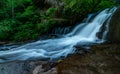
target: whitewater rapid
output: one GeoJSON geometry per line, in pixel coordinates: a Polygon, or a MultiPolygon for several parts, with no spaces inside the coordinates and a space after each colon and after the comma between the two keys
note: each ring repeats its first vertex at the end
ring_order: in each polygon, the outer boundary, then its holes
{"type": "Polygon", "coordinates": [[[116,10],[117,8],[115,7],[111,9],[106,9],[101,12],[93,18],[90,18],[93,16],[88,16],[87,20],[84,22],[76,26],[73,30],[73,31],[68,34],[65,35],[65,37],[56,39],[41,40],[31,43],[29,43],[25,45],[9,50],[5,51],[0,51],[0,63],[8,62],[13,61],[30,60],[37,60],[37,59],[41,60],[45,59],[44,60],[48,59],[49,60],[55,60],[60,58],[65,57],[69,54],[71,54],[75,52],[75,50],[74,46],[79,42],[84,43],[84,42],[93,43],[99,43],[104,42],[104,38],[105,36],[108,31],[109,26],[108,25],[110,24],[107,24],[105,33],[103,34],[104,36],[102,39],[99,39],[96,34],[100,31],[100,29],[103,25],[104,22],[110,19],[113,14],[116,10]],[[92,19],[92,21],[88,22],[88,21],[92,19]]]}

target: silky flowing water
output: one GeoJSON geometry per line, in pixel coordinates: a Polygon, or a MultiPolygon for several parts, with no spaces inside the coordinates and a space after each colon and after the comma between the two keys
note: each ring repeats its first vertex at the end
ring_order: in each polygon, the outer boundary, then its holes
{"type": "Polygon", "coordinates": [[[81,23],[74,28],[73,31],[72,31],[64,36],[63,38],[51,39],[43,40],[39,40],[35,42],[29,43],[19,47],[11,49],[12,50],[0,51],[0,63],[8,62],[13,61],[30,60],[52,60],[50,61],[58,60],[60,58],[65,58],[68,54],[72,54],[75,53],[76,48],[75,50],[74,46],[78,43],[103,43],[105,41],[105,37],[107,33],[109,30],[109,20],[110,20],[112,15],[115,11],[117,8],[115,7],[111,9],[106,9],[101,12],[93,18],[91,18],[92,16],[90,15],[85,22],[81,23]],[[100,31],[101,28],[106,21],[108,21],[108,24],[106,24],[106,29],[103,34],[103,38],[101,39],[98,38],[96,34],[100,31]],[[92,21],[88,21],[92,19],[93,19],[92,21]]]}

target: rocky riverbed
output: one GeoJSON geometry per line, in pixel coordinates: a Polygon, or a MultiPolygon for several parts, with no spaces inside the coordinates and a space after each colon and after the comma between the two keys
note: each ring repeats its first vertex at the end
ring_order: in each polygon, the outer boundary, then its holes
{"type": "Polygon", "coordinates": [[[26,61],[22,62],[24,61],[19,62],[15,61],[16,62],[12,62],[1,64],[0,65],[0,74],[120,74],[120,44],[106,44],[102,45],[98,45],[92,46],[91,50],[92,51],[85,54],[76,54],[68,56],[65,60],[59,60],[58,63],[49,62],[45,61],[26,61]]]}

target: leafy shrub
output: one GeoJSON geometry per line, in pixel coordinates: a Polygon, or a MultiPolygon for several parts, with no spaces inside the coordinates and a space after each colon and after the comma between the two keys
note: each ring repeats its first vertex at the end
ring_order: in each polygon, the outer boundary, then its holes
{"type": "Polygon", "coordinates": [[[69,17],[73,16],[77,14],[78,16],[85,15],[89,13],[104,9],[106,8],[115,6],[115,4],[114,0],[61,0],[65,2],[64,11],[64,15],[66,15],[65,18],[71,18],[69,17]]]}
{"type": "Polygon", "coordinates": [[[1,0],[0,3],[0,40],[24,41],[38,38],[41,34],[43,34],[47,33],[52,29],[60,24],[62,22],[58,19],[61,18],[70,20],[71,18],[73,22],[73,20],[78,20],[82,18],[88,14],[89,13],[97,11],[102,10],[108,7],[113,7],[115,4],[116,3],[112,0],[61,0],[66,4],[59,10],[56,8],[45,4],[44,5],[44,0],[9,0],[1,0]],[[56,13],[59,11],[60,15],[60,17],[59,18],[55,18],[57,17],[56,13]],[[38,4],[42,3],[41,4],[41,5],[38,4]],[[13,12],[14,10],[14,13],[11,13],[13,12]],[[14,14],[14,17],[13,15],[14,14]]]}
{"type": "Polygon", "coordinates": [[[10,25],[12,24],[10,24],[11,22],[7,20],[4,20],[0,22],[0,40],[8,40],[12,37],[10,37],[12,29],[10,25]]]}
{"type": "Polygon", "coordinates": [[[38,36],[38,34],[36,32],[35,34],[33,30],[29,30],[25,29],[27,30],[20,31],[16,33],[15,33],[14,37],[14,41],[22,41],[31,40],[35,40],[38,36]]]}
{"type": "Polygon", "coordinates": [[[97,10],[102,10],[106,8],[111,8],[115,6],[116,5],[114,0],[102,0],[101,2],[96,9],[97,10]]]}
{"type": "Polygon", "coordinates": [[[57,8],[51,7],[46,11],[46,16],[52,16],[50,17],[54,16],[54,14],[57,10],[57,8]]]}

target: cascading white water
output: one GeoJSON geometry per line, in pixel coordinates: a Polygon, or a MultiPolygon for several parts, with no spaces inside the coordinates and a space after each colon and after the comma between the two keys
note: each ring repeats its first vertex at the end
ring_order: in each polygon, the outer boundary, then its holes
{"type": "Polygon", "coordinates": [[[75,49],[72,47],[75,45],[79,42],[86,42],[97,43],[101,42],[97,37],[96,35],[99,31],[105,21],[110,18],[113,13],[114,13],[117,8],[112,8],[114,9],[109,10],[111,9],[106,9],[99,13],[93,20],[94,21],[88,22],[90,23],[86,22],[82,23],[75,27],[75,28],[72,32],[68,34],[63,38],[56,39],[40,40],[36,42],[31,43],[21,46],[20,47],[5,51],[0,51],[0,63],[12,61],[19,60],[30,60],[41,59],[45,59],[54,60],[62,57],[66,57],[67,55],[75,52],[75,49]]]}
{"type": "MultiPolygon", "coordinates": [[[[106,36],[109,30],[109,24],[112,16],[112,14],[106,23],[108,25],[104,26],[106,27],[106,30],[104,32],[102,37],[103,41],[106,39],[106,36]]],[[[113,12],[114,10],[114,13],[117,8],[114,8],[112,9],[108,12],[113,12]]]]}

